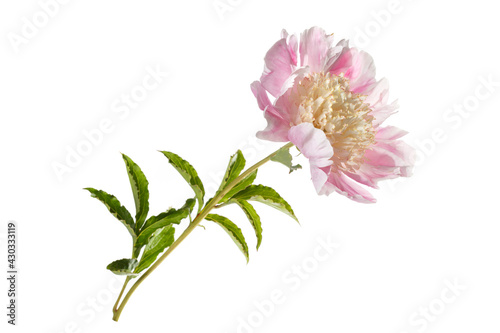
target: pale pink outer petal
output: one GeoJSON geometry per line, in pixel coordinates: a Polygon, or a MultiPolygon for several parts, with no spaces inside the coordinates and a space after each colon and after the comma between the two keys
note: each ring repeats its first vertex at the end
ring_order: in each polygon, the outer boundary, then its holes
{"type": "Polygon", "coordinates": [[[414,156],[414,152],[413,148],[403,141],[399,140],[382,143],[378,143],[365,153],[366,163],[377,166],[396,167],[400,170],[396,174],[403,177],[407,177],[411,176],[412,172],[414,156]]]}
{"type": "MultiPolygon", "coordinates": [[[[290,90],[287,91],[277,99],[274,106],[270,101],[267,92],[259,81],[254,81],[251,85],[251,89],[253,93],[257,100],[260,109],[272,113],[287,123],[291,123],[292,119],[291,115],[295,113],[292,109],[292,106],[289,100],[290,90]]],[[[290,126],[288,124],[288,129],[290,126]]],[[[294,75],[290,76],[293,77],[294,75]]]]}
{"type": "Polygon", "coordinates": [[[350,173],[346,172],[345,174],[352,179],[364,185],[366,185],[376,189],[378,189],[378,181],[385,180],[400,177],[399,169],[398,167],[376,166],[369,164],[364,164],[354,173],[350,173]]]}
{"type": "Polygon", "coordinates": [[[328,195],[334,192],[336,192],[345,196],[352,200],[362,203],[375,203],[376,199],[365,189],[356,183],[341,172],[331,172],[328,177],[327,181],[319,193],[321,195],[328,195]]]}
{"type": "Polygon", "coordinates": [[[387,126],[385,127],[379,128],[376,135],[376,139],[381,140],[396,140],[408,134],[408,132],[404,130],[398,128],[394,126],[387,126]]]}
{"type": "Polygon", "coordinates": [[[394,126],[388,126],[379,129],[376,135],[376,144],[365,153],[365,162],[356,173],[345,173],[351,178],[365,185],[377,188],[377,183],[382,180],[400,177],[407,177],[411,176],[414,161],[415,153],[414,149],[403,141],[399,139],[408,133],[394,126]]]}
{"type": "Polygon", "coordinates": [[[272,105],[266,92],[262,85],[259,81],[255,81],[251,84],[251,88],[252,92],[256,98],[257,99],[258,105],[261,110],[265,110],[267,106],[272,105]]]}
{"type": "Polygon", "coordinates": [[[388,95],[389,87],[389,81],[385,78],[383,78],[377,82],[372,86],[370,90],[365,92],[367,96],[365,100],[366,103],[370,104],[372,108],[381,105],[386,104],[388,100],[389,94],[388,95]]]}
{"type": "MultiPolygon", "coordinates": [[[[344,39],[339,41],[335,47],[331,47],[328,51],[327,59],[328,57],[328,59],[325,65],[324,70],[325,73],[331,72],[332,69],[339,58],[345,53],[349,51],[349,42],[344,39]]],[[[338,67],[341,64],[337,64],[338,67]]]]}
{"type": "Polygon", "coordinates": [[[277,111],[281,116],[286,121],[293,125],[296,125],[301,123],[300,117],[297,106],[291,101],[290,97],[292,93],[296,87],[294,87],[295,82],[302,79],[309,72],[309,68],[301,68],[295,71],[289,78],[289,82],[285,83],[284,87],[289,86],[290,88],[283,92],[283,93],[280,97],[276,99],[274,106],[277,111]]]}
{"type": "Polygon", "coordinates": [[[310,68],[308,67],[304,67],[306,68],[300,68],[294,71],[283,84],[282,89],[279,95],[278,99],[282,99],[281,98],[289,89],[293,87],[296,81],[300,81],[302,79],[308,74],[310,73],[310,68]]]}
{"type": "Polygon", "coordinates": [[[288,138],[299,150],[305,157],[309,159],[312,181],[318,193],[324,185],[327,179],[327,175],[329,167],[332,163],[333,149],[324,132],[315,128],[311,123],[303,123],[291,128],[288,133],[288,138]]]}
{"type": "Polygon", "coordinates": [[[257,137],[264,140],[280,142],[284,142],[288,141],[288,131],[290,128],[289,121],[285,120],[275,107],[271,103],[265,90],[259,81],[256,81],[251,84],[252,91],[257,100],[260,109],[264,111],[264,116],[268,123],[267,127],[264,130],[257,133],[257,137]]]}
{"type": "Polygon", "coordinates": [[[291,128],[288,134],[289,139],[313,165],[320,167],[330,166],[333,162],[329,159],[333,156],[333,149],[324,132],[316,128],[310,123],[303,123],[291,128]]]}
{"type": "Polygon", "coordinates": [[[376,71],[373,59],[368,53],[359,50],[355,48],[350,48],[349,50],[344,52],[329,68],[329,72],[336,75],[344,73],[345,77],[349,79],[351,92],[365,94],[376,82],[375,77],[376,71]]]}
{"type": "Polygon", "coordinates": [[[282,31],[282,38],[286,39],[292,62],[296,67],[297,64],[297,58],[298,42],[297,37],[295,34],[289,35],[287,31],[284,28],[282,31]]]}
{"type": "Polygon", "coordinates": [[[372,123],[373,127],[376,128],[380,126],[387,118],[396,113],[399,108],[399,104],[397,100],[396,100],[391,103],[392,104],[387,104],[383,105],[373,108],[371,113],[374,117],[374,119],[372,123]]]}
{"type": "Polygon", "coordinates": [[[407,134],[407,132],[392,126],[387,126],[387,127],[379,129],[375,137],[376,142],[372,150],[368,150],[365,154],[368,164],[383,166],[393,166],[399,168],[399,176],[408,177],[412,175],[412,170],[415,163],[415,149],[402,140],[396,140],[407,134]]]}
{"type": "Polygon", "coordinates": [[[329,66],[325,68],[329,73],[337,75],[347,72],[352,65],[353,59],[351,49],[348,45],[348,41],[341,40],[337,45],[342,47],[341,53],[336,57],[334,61],[329,61],[329,66]]]}
{"type": "Polygon", "coordinates": [[[399,106],[397,101],[392,102],[391,104],[387,104],[388,99],[389,95],[389,84],[387,79],[383,78],[373,85],[371,89],[367,94],[365,102],[369,104],[372,110],[371,115],[374,116],[373,126],[376,127],[380,126],[388,117],[395,113],[399,106]]]}
{"type": "Polygon", "coordinates": [[[312,181],[316,191],[319,194],[321,190],[325,185],[325,184],[328,180],[328,175],[330,168],[330,167],[321,168],[317,167],[310,166],[311,178],[312,181]]]}
{"type": "Polygon", "coordinates": [[[297,44],[296,37],[287,35],[286,37],[281,39],[272,46],[265,56],[265,68],[260,80],[264,88],[275,97],[277,97],[281,94],[283,85],[296,68],[297,62],[297,57],[296,52],[297,44]]]}
{"type": "Polygon", "coordinates": [[[267,113],[273,114],[279,118],[283,119],[284,122],[288,123],[290,122],[289,109],[288,104],[286,98],[277,100],[277,104],[273,105],[269,100],[267,92],[259,81],[254,81],[251,85],[251,89],[258,102],[259,108],[267,113]]]}
{"type": "Polygon", "coordinates": [[[333,35],[327,35],[325,31],[318,27],[314,27],[306,30],[301,34],[300,41],[300,45],[299,50],[302,67],[309,66],[312,72],[322,72],[328,60],[329,53],[333,40],[333,35]]]}
{"type": "Polygon", "coordinates": [[[380,128],[376,134],[375,137],[376,144],[365,152],[365,159],[368,164],[380,166],[397,167],[401,168],[401,176],[409,176],[414,163],[413,159],[415,156],[413,148],[401,140],[395,140],[407,134],[407,132],[392,126],[387,126],[389,127],[380,128]]]}
{"type": "Polygon", "coordinates": [[[290,127],[288,123],[284,121],[281,117],[272,112],[268,112],[269,108],[264,111],[264,116],[268,123],[267,127],[263,131],[258,131],[256,135],[259,139],[277,142],[285,142],[289,141],[288,138],[288,134],[290,127]]]}

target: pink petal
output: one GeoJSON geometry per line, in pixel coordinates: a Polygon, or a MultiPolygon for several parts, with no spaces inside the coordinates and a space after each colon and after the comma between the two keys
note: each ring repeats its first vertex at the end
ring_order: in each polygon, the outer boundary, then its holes
{"type": "Polygon", "coordinates": [[[280,93],[278,98],[281,98],[287,91],[288,90],[293,87],[296,81],[300,81],[302,79],[308,74],[310,73],[310,68],[308,67],[304,67],[306,68],[300,68],[294,71],[283,84],[282,89],[280,93]]]}
{"type": "Polygon", "coordinates": [[[251,89],[257,100],[260,109],[264,111],[264,116],[268,123],[267,128],[257,133],[257,137],[261,139],[280,142],[284,142],[288,141],[287,137],[289,128],[290,128],[289,121],[285,120],[278,111],[271,103],[265,90],[259,81],[256,81],[251,84],[251,89]]]}
{"type": "MultiPolygon", "coordinates": [[[[348,41],[344,43],[342,51],[330,65],[327,69],[331,73],[337,75],[341,73],[345,73],[350,69],[348,68],[352,67],[353,59],[351,50],[348,45],[348,41]]],[[[340,43],[341,42],[339,42],[338,47],[340,43]]]]}
{"type": "Polygon", "coordinates": [[[330,68],[330,73],[337,75],[343,74],[349,79],[351,91],[355,93],[365,94],[376,82],[375,78],[376,70],[372,57],[366,52],[357,50],[356,48],[352,48],[345,52],[344,52],[330,68]]]}
{"type": "Polygon", "coordinates": [[[332,172],[328,175],[328,179],[324,186],[319,193],[321,195],[328,195],[334,192],[339,193],[357,202],[364,203],[375,203],[376,199],[366,190],[362,187],[351,180],[345,175],[341,172],[336,173],[332,172]]]}
{"type": "Polygon", "coordinates": [[[319,72],[323,71],[328,59],[329,51],[333,41],[333,35],[327,35],[323,29],[314,26],[313,28],[306,30],[301,34],[300,43],[300,49],[301,66],[309,66],[312,72],[319,72]]]}
{"type": "Polygon", "coordinates": [[[287,102],[287,98],[279,99],[277,101],[277,106],[273,106],[268,97],[268,94],[259,81],[254,81],[251,85],[251,89],[253,93],[257,100],[260,109],[272,114],[282,119],[287,122],[291,122],[290,121],[289,111],[288,113],[289,107],[287,102]]]}
{"type": "Polygon", "coordinates": [[[260,82],[259,81],[255,81],[251,84],[251,88],[252,92],[256,98],[258,103],[258,105],[261,110],[265,110],[267,106],[272,105],[268,97],[267,93],[260,82]]]}
{"type": "Polygon", "coordinates": [[[359,182],[369,186],[376,187],[377,182],[381,180],[390,179],[400,177],[410,177],[412,174],[414,155],[414,150],[412,148],[402,141],[398,141],[396,149],[398,152],[394,153],[387,149],[379,146],[374,148],[371,153],[366,155],[370,156],[365,163],[356,173],[356,175],[348,175],[352,178],[359,182]]]}
{"type": "Polygon", "coordinates": [[[375,117],[373,124],[376,128],[377,127],[384,122],[390,115],[394,114],[399,107],[397,101],[392,102],[391,104],[387,104],[388,99],[389,95],[389,85],[388,80],[384,78],[379,81],[373,85],[371,90],[364,101],[370,105],[372,109],[371,115],[375,117]]]}
{"type": "Polygon", "coordinates": [[[374,121],[373,119],[372,125],[376,128],[382,124],[387,118],[394,114],[399,107],[398,101],[396,100],[389,104],[377,107],[372,109],[371,115],[374,116],[374,121]]]}
{"type": "Polygon", "coordinates": [[[285,38],[287,42],[288,48],[292,61],[293,65],[296,66],[297,64],[297,49],[298,44],[297,37],[295,34],[289,35],[287,31],[284,28],[282,31],[282,38],[285,38]]]}
{"type": "Polygon", "coordinates": [[[410,175],[413,163],[413,158],[414,150],[401,140],[396,140],[407,134],[407,132],[396,127],[392,126],[386,126],[378,129],[375,139],[377,143],[371,148],[365,152],[365,163],[354,173],[344,173],[350,178],[360,183],[374,188],[378,188],[377,183],[382,180],[391,179],[399,177],[406,177],[410,175]]]}
{"type": "Polygon", "coordinates": [[[374,166],[391,167],[397,167],[394,171],[398,176],[407,177],[411,176],[412,170],[414,164],[415,152],[414,148],[410,146],[401,140],[395,140],[391,138],[399,138],[406,133],[394,127],[388,127],[379,130],[375,138],[377,143],[365,152],[365,159],[366,163],[374,166]]]}
{"type": "Polygon", "coordinates": [[[290,128],[289,123],[284,120],[278,115],[274,112],[269,111],[274,109],[271,105],[264,111],[264,116],[268,123],[267,127],[262,131],[257,132],[256,136],[260,139],[272,141],[277,142],[288,142],[288,132],[290,128]]]}
{"type": "Polygon", "coordinates": [[[298,80],[300,80],[309,72],[309,68],[300,68],[293,73],[289,78],[289,81],[286,82],[283,87],[290,87],[283,92],[275,102],[275,108],[281,117],[285,120],[291,124],[297,124],[301,123],[297,105],[291,102],[290,96],[294,87],[294,83],[298,80]]]}
{"type": "Polygon", "coordinates": [[[310,163],[320,167],[325,167],[330,165],[333,163],[330,159],[333,155],[333,149],[324,132],[316,128],[310,123],[303,123],[291,128],[288,134],[289,139],[301,152],[305,157],[309,159],[310,163]]]}
{"type": "Polygon", "coordinates": [[[324,186],[328,179],[328,175],[330,167],[323,168],[319,168],[311,165],[310,168],[311,175],[311,179],[315,188],[316,192],[319,193],[324,186]]]}
{"type": "Polygon", "coordinates": [[[379,140],[395,140],[400,138],[408,134],[408,132],[404,130],[398,128],[394,126],[385,126],[387,127],[383,127],[379,128],[376,134],[376,139],[379,140]]]}
{"type": "Polygon", "coordinates": [[[265,89],[275,97],[279,96],[282,90],[282,86],[291,74],[296,69],[296,49],[296,37],[283,38],[276,42],[267,53],[265,57],[265,68],[260,80],[265,89]],[[289,39],[292,44],[288,44],[287,39],[289,39]]]}
{"type": "Polygon", "coordinates": [[[401,176],[401,172],[399,167],[376,166],[369,164],[364,164],[354,173],[345,173],[347,176],[361,184],[369,186],[373,188],[378,188],[378,182],[382,180],[391,179],[396,178],[401,176]]]}
{"type": "Polygon", "coordinates": [[[373,107],[375,107],[386,104],[388,100],[389,92],[389,83],[387,79],[383,78],[373,85],[371,90],[366,92],[367,98],[366,96],[365,102],[369,104],[373,107]]]}
{"type": "MultiPolygon", "coordinates": [[[[331,72],[332,68],[337,62],[340,57],[345,53],[349,51],[349,42],[346,40],[342,40],[338,42],[336,46],[329,49],[327,59],[328,57],[327,63],[326,61],[324,72],[331,72]]],[[[341,66],[339,62],[336,66],[341,66]]]]}
{"type": "Polygon", "coordinates": [[[410,155],[406,152],[410,152],[410,148],[407,144],[400,140],[389,143],[383,143],[379,142],[371,148],[365,152],[366,163],[378,166],[387,166],[391,167],[400,166],[405,166],[411,163],[409,161],[410,155]]]}
{"type": "Polygon", "coordinates": [[[331,159],[333,155],[333,149],[324,132],[315,128],[311,123],[303,123],[291,128],[288,133],[288,138],[310,162],[311,175],[314,186],[318,192],[324,185],[327,180],[327,175],[329,171],[329,166],[333,163],[331,159]]]}

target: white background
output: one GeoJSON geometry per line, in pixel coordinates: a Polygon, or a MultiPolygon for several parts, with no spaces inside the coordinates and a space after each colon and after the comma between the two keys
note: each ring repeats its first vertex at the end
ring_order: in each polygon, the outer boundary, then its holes
{"type": "Polygon", "coordinates": [[[45,23],[40,1],[3,1],[0,5],[0,105],[1,245],[0,266],[6,271],[5,235],[7,220],[17,221],[19,232],[19,270],[18,327],[6,325],[6,279],[0,285],[2,326],[13,332],[133,332],[140,331],[197,332],[391,332],[499,332],[500,301],[498,190],[498,136],[500,83],[498,33],[498,12],[491,1],[477,0],[466,5],[456,1],[305,1],[221,0],[229,9],[217,12],[212,1],[63,1],[45,23]],[[258,206],[264,227],[262,248],[256,253],[254,233],[242,213],[230,207],[225,213],[241,226],[251,249],[249,265],[227,235],[217,226],[205,222],[206,230],[199,228],[136,290],[117,324],[111,320],[112,301],[116,298],[116,278],[104,268],[111,261],[129,256],[131,244],[127,231],[82,187],[95,187],[116,195],[133,212],[133,200],[120,152],[125,153],[141,166],[150,183],[151,213],[156,214],[171,206],[178,207],[192,192],[157,149],[176,152],[195,165],[207,188],[212,189],[230,154],[240,147],[251,164],[278,147],[275,143],[254,140],[254,134],[266,124],[248,85],[261,76],[264,54],[279,37],[282,27],[295,34],[315,24],[373,54],[379,78],[388,77],[391,83],[391,99],[399,99],[401,110],[386,122],[410,131],[407,140],[420,151],[414,178],[386,183],[375,194],[379,202],[370,206],[356,203],[337,195],[318,198],[309,179],[308,167],[291,175],[279,164],[263,166],[257,180],[278,190],[293,207],[302,225],[268,207],[258,206]],[[112,129],[60,180],[53,169],[54,163],[65,163],[69,151],[87,140],[83,132],[95,130],[104,119],[112,121],[112,129]],[[123,94],[131,94],[148,74],[147,68],[168,72],[168,77],[128,114],[114,112],[123,94]],[[340,247],[315,267],[314,250],[319,246],[318,239],[339,241],[340,247]],[[254,302],[267,303],[274,289],[283,292],[282,303],[260,311],[254,302]],[[310,274],[300,279],[289,270],[304,263],[310,274]],[[24,37],[28,22],[44,25],[24,37]],[[457,283],[467,289],[453,292],[447,285],[457,283]],[[13,38],[25,38],[21,44],[12,43],[13,38]],[[419,314],[430,307],[428,318],[419,314]],[[251,326],[238,329],[243,321],[251,326]]]}

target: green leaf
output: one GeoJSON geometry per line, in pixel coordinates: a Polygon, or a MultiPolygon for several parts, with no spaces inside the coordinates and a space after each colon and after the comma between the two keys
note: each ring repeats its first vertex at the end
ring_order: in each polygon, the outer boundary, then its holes
{"type": "Polygon", "coordinates": [[[186,218],[189,214],[192,207],[193,199],[188,199],[183,207],[178,210],[174,209],[171,209],[166,212],[162,213],[157,216],[152,217],[146,221],[144,228],[138,236],[134,246],[136,248],[140,248],[145,245],[152,234],[158,229],[166,226],[172,224],[179,224],[182,219],[186,218]]]}
{"type": "Polygon", "coordinates": [[[259,216],[254,208],[251,204],[244,200],[235,200],[235,203],[243,210],[253,227],[254,228],[257,239],[257,245],[256,247],[258,251],[262,241],[262,230],[261,221],[259,216]]]}
{"type": "Polygon", "coordinates": [[[147,219],[143,227],[143,230],[147,229],[150,226],[168,216],[169,216],[177,210],[173,208],[171,208],[165,212],[160,213],[159,215],[153,216],[147,219]]]}
{"type": "Polygon", "coordinates": [[[124,207],[114,195],[111,195],[101,190],[97,190],[92,188],[85,188],[85,190],[89,191],[92,197],[96,198],[102,202],[108,209],[110,213],[123,223],[135,241],[136,235],[134,222],[132,217],[128,210],[124,207]]]}
{"type": "Polygon", "coordinates": [[[135,273],[139,273],[153,264],[159,254],[161,253],[169,246],[174,242],[174,236],[175,230],[172,225],[168,225],[168,226],[158,229],[151,235],[148,241],[140,261],[138,265],[135,270],[135,273]]]}
{"type": "Polygon", "coordinates": [[[188,211],[188,215],[192,215],[191,214],[193,211],[194,207],[196,203],[196,200],[192,198],[188,199],[187,199],[185,203],[181,208],[182,210],[186,210],[188,211]]]}
{"type": "Polygon", "coordinates": [[[257,170],[256,170],[250,174],[241,181],[230,190],[220,201],[220,203],[222,203],[226,201],[230,198],[235,194],[246,188],[253,183],[257,176],[257,170]]]}
{"type": "Polygon", "coordinates": [[[245,165],[245,159],[241,151],[239,149],[235,154],[231,156],[226,172],[219,188],[218,192],[222,191],[225,187],[228,184],[235,180],[239,176],[245,165]]]}
{"type": "Polygon", "coordinates": [[[198,203],[198,212],[200,212],[203,206],[205,192],[204,187],[195,169],[186,161],[177,155],[173,153],[165,151],[160,151],[169,159],[169,163],[173,165],[173,166],[189,184],[193,190],[197,199],[198,203]]]}
{"type": "Polygon", "coordinates": [[[269,160],[280,163],[284,165],[289,168],[289,173],[291,173],[296,170],[301,169],[302,169],[302,166],[298,164],[297,165],[293,165],[292,160],[292,156],[289,151],[289,148],[284,147],[277,151],[277,153],[269,160]]]}
{"type": "Polygon", "coordinates": [[[136,231],[138,233],[146,219],[149,209],[149,199],[148,182],[144,174],[138,165],[132,161],[129,157],[124,154],[121,154],[125,162],[133,194],[136,210],[136,231]]]}
{"type": "Polygon", "coordinates": [[[235,224],[225,217],[215,214],[208,214],[204,219],[215,222],[225,230],[233,240],[240,250],[245,256],[248,264],[249,258],[249,254],[248,247],[242,232],[240,228],[238,228],[235,224]]]}
{"type": "Polygon", "coordinates": [[[121,259],[115,261],[111,263],[107,266],[107,269],[118,275],[124,275],[134,277],[138,275],[134,272],[134,271],[138,264],[138,263],[137,259],[121,259]]]}
{"type": "Polygon", "coordinates": [[[251,185],[239,192],[234,195],[230,200],[240,200],[255,201],[263,203],[272,207],[288,215],[297,221],[298,221],[292,209],[288,203],[273,189],[269,187],[261,185],[251,185]]]}
{"type": "MultiPolygon", "coordinates": [[[[143,227],[143,230],[147,228],[158,221],[168,216],[176,211],[176,209],[172,208],[171,207],[168,211],[161,213],[160,214],[155,216],[151,216],[145,223],[143,227]]],[[[189,198],[191,199],[187,199],[185,203],[179,210],[187,210],[188,214],[192,212],[196,201],[195,199],[189,198]]]]}

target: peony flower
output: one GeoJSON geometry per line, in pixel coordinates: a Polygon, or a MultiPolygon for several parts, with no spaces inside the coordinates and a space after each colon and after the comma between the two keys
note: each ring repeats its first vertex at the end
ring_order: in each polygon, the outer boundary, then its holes
{"type": "Polygon", "coordinates": [[[374,61],[368,53],[349,46],[348,41],[342,40],[334,45],[332,35],[328,35],[320,28],[314,27],[303,32],[299,41],[296,35],[289,35],[284,29],[281,39],[274,44],[265,56],[265,68],[260,80],[252,83],[251,88],[268,123],[265,129],[257,133],[258,138],[280,142],[292,142],[309,161],[312,180],[318,194],[328,195],[333,192],[338,192],[355,201],[367,203],[377,201],[363,185],[376,188],[379,180],[411,176],[413,149],[400,139],[406,132],[392,126],[382,127],[382,123],[398,108],[397,102],[388,103],[388,83],[386,79],[376,80],[374,61]],[[269,95],[275,98],[272,104],[269,95]]]}

